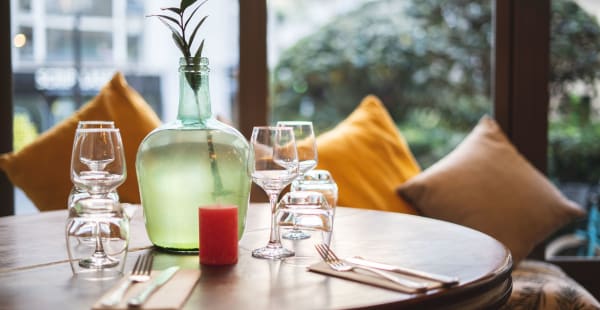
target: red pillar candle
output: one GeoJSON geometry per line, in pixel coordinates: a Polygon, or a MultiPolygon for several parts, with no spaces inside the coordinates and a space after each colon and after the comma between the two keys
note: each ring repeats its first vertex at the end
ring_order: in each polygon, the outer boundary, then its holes
{"type": "Polygon", "coordinates": [[[238,257],[238,207],[234,205],[208,205],[199,207],[199,258],[201,264],[214,265],[225,265],[237,263],[238,257]]]}

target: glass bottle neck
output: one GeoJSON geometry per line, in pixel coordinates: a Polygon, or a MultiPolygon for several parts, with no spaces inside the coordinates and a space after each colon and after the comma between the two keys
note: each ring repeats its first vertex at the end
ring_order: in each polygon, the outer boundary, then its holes
{"type": "Polygon", "coordinates": [[[181,121],[185,124],[192,124],[202,122],[212,116],[209,88],[209,71],[207,58],[202,58],[199,64],[194,64],[192,59],[181,58],[180,62],[179,73],[179,80],[180,90],[178,115],[177,119],[181,121]]]}

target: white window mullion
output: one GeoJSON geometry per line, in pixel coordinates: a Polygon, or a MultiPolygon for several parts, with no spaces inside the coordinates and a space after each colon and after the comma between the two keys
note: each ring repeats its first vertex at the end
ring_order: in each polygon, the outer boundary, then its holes
{"type": "Polygon", "coordinates": [[[112,21],[113,29],[113,57],[117,68],[122,68],[126,64],[127,60],[127,30],[125,25],[127,25],[126,14],[126,0],[113,0],[113,17],[112,21]]]}
{"type": "Polygon", "coordinates": [[[33,55],[35,64],[40,65],[44,64],[47,54],[46,22],[45,13],[45,0],[32,0],[31,6],[33,21],[32,27],[33,43],[33,55]]]}

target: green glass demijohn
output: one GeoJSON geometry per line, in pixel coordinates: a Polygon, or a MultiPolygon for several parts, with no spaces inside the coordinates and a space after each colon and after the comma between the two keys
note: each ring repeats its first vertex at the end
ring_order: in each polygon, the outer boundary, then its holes
{"type": "Polygon", "coordinates": [[[148,134],[139,146],[136,161],[136,168],[147,233],[153,244],[159,248],[175,251],[198,251],[199,246],[198,211],[199,206],[220,204],[225,205],[236,205],[238,209],[238,240],[244,231],[251,181],[248,166],[249,144],[242,134],[232,127],[218,121],[212,115],[208,79],[209,74],[208,59],[203,57],[197,62],[190,58],[180,58],[179,79],[180,94],[177,120],[161,126],[148,134]]]}

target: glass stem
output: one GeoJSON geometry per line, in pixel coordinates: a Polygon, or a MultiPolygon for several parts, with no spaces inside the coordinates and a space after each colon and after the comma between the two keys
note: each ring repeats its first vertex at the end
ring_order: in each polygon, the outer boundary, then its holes
{"type": "Polygon", "coordinates": [[[269,200],[271,209],[271,230],[270,234],[269,247],[281,247],[280,238],[275,215],[277,199],[280,193],[276,192],[272,192],[267,196],[269,196],[269,200]]]}
{"type": "Polygon", "coordinates": [[[106,256],[105,252],[104,251],[100,233],[101,233],[100,227],[100,223],[96,221],[95,230],[96,244],[95,251],[93,255],[95,257],[99,257],[101,258],[106,256]]]}

